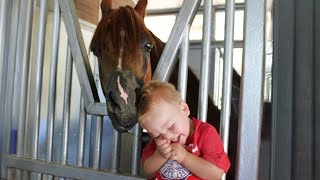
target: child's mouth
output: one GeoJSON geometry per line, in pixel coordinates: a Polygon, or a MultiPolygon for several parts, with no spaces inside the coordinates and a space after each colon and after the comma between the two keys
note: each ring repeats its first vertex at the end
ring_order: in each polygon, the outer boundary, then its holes
{"type": "Polygon", "coordinates": [[[171,143],[178,143],[180,139],[180,135],[175,139],[171,140],[171,143]]]}

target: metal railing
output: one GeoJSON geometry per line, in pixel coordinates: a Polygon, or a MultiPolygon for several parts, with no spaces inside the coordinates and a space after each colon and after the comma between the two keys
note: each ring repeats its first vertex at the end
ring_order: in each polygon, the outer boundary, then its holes
{"type": "MultiPolygon", "coordinates": [[[[46,120],[46,140],[44,158],[41,154],[43,149],[40,145],[42,129],[43,91],[44,62],[47,16],[48,16],[47,1],[40,1],[38,30],[36,34],[32,34],[34,0],[17,1],[3,0],[1,4],[0,38],[0,71],[0,100],[5,104],[0,106],[1,117],[1,152],[1,178],[7,178],[15,174],[18,178],[30,172],[37,178],[44,174],[59,177],[78,179],[97,179],[101,178],[124,179],[142,179],[136,176],[139,175],[139,130],[138,125],[132,130],[135,134],[133,140],[131,174],[136,177],[119,174],[120,135],[113,129],[112,157],[110,170],[102,170],[101,163],[103,116],[106,116],[106,104],[100,102],[97,89],[82,35],[80,26],[73,1],[55,0],[54,15],[52,48],[50,58],[49,88],[46,120]],[[57,125],[55,114],[57,110],[57,75],[59,38],[61,15],[63,18],[64,26],[68,36],[69,52],[67,56],[66,74],[64,87],[63,120],[59,131],[61,140],[61,152],[57,153],[54,147],[54,132],[57,125]],[[77,140],[77,151],[74,166],[68,163],[68,140],[71,134],[70,118],[71,108],[70,100],[72,91],[72,61],[75,67],[81,89],[81,107],[79,103],[79,116],[77,140]],[[86,139],[87,130],[91,131],[90,146],[91,156],[85,163],[86,139]],[[15,140],[13,129],[17,129],[16,152],[10,145],[15,140]],[[91,115],[91,129],[84,128],[88,122],[87,115],[91,115]],[[30,47],[36,47],[36,52],[30,55],[30,47]],[[37,37],[37,42],[31,42],[32,35],[37,37]],[[21,170],[15,172],[12,168],[21,170]],[[34,63],[31,68],[30,62],[34,63]]],[[[261,114],[263,98],[264,66],[264,31],[265,1],[247,0],[245,4],[245,28],[242,84],[240,105],[239,146],[237,165],[237,179],[257,179],[258,169],[261,126],[261,114]]],[[[185,0],[182,5],[154,75],[154,79],[168,80],[175,63],[178,50],[182,44],[179,83],[179,89],[185,98],[187,63],[188,65],[189,28],[200,6],[200,0],[185,0]]],[[[230,98],[232,70],[232,50],[239,42],[233,42],[233,26],[235,5],[233,0],[227,1],[224,64],[224,76],[222,118],[221,134],[225,150],[228,151],[228,121],[230,114],[230,98]]],[[[209,72],[209,62],[211,58],[211,42],[213,29],[212,22],[212,0],[205,0],[203,11],[204,19],[200,91],[199,115],[203,120],[206,116],[209,72]]]]}

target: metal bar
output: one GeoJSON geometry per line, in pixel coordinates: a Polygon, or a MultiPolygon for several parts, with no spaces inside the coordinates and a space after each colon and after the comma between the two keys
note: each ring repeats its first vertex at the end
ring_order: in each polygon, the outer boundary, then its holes
{"type": "Polygon", "coordinates": [[[132,160],[131,171],[131,175],[135,176],[139,175],[140,167],[140,163],[141,157],[140,159],[141,147],[141,138],[142,130],[139,125],[140,124],[136,124],[133,129],[133,137],[132,154],[132,160]]]}
{"type": "Polygon", "coordinates": [[[91,103],[86,106],[86,110],[88,114],[97,115],[107,116],[108,115],[107,110],[106,112],[107,107],[105,103],[91,103]]]}
{"type": "Polygon", "coordinates": [[[35,117],[32,123],[33,123],[32,138],[32,158],[37,160],[38,156],[38,148],[39,132],[40,110],[41,97],[42,81],[43,60],[44,56],[45,38],[46,27],[47,17],[47,1],[40,1],[40,16],[39,23],[38,40],[37,44],[36,61],[36,69],[35,86],[36,84],[35,91],[35,97],[31,102],[35,107],[34,111],[35,117]]]}
{"type": "Polygon", "coordinates": [[[5,118],[5,112],[6,96],[5,96],[7,88],[6,86],[7,82],[8,75],[7,74],[7,69],[8,63],[7,58],[4,52],[5,52],[5,47],[9,46],[9,41],[7,41],[6,36],[8,34],[9,30],[8,19],[10,19],[9,13],[9,9],[11,10],[10,6],[12,5],[12,1],[7,0],[3,0],[0,4],[0,58],[0,102],[2,102],[0,105],[0,115],[1,113],[0,120],[0,178],[4,178],[6,171],[2,164],[3,158],[3,154],[7,153],[6,148],[6,142],[7,136],[8,136],[6,127],[8,123],[9,122],[11,122],[5,118]]]}
{"type": "Polygon", "coordinates": [[[27,93],[28,85],[29,70],[29,66],[31,43],[32,24],[33,20],[33,5],[34,1],[32,0],[27,0],[29,1],[24,1],[25,4],[19,9],[23,9],[20,18],[24,20],[21,23],[23,31],[23,32],[20,33],[24,33],[22,43],[23,41],[21,52],[21,56],[16,60],[20,59],[21,61],[20,83],[19,95],[20,99],[19,106],[19,112],[17,132],[18,132],[17,139],[17,156],[23,156],[25,152],[24,147],[25,126],[26,116],[27,93]]]}
{"type": "Polygon", "coordinates": [[[153,76],[153,79],[157,79],[165,81],[168,81],[175,64],[176,64],[177,59],[175,59],[175,57],[179,48],[180,43],[182,42],[183,36],[180,35],[183,34],[183,33],[187,25],[192,23],[193,20],[200,4],[201,0],[185,0],[182,4],[181,9],[178,15],[177,16],[176,21],[171,32],[168,40],[163,52],[153,76]]]}
{"type": "MultiPolygon", "coordinates": [[[[23,64],[27,66],[27,70],[30,67],[26,63],[27,59],[22,54],[24,50],[24,47],[26,39],[26,33],[23,32],[27,25],[25,22],[27,21],[25,14],[27,13],[26,5],[26,1],[21,1],[19,5],[19,14],[18,12],[19,20],[18,20],[17,46],[16,51],[14,57],[16,62],[15,66],[14,75],[13,101],[13,107],[11,112],[12,114],[12,130],[14,129],[17,131],[13,132],[15,137],[11,139],[10,146],[15,148],[16,152],[12,151],[11,153],[15,153],[18,157],[23,157],[23,144],[24,130],[25,130],[24,126],[25,118],[20,120],[21,116],[20,114],[21,108],[25,108],[25,104],[21,104],[21,99],[23,103],[27,98],[20,96],[26,93],[25,85],[22,89],[22,83],[27,84],[21,80],[29,76],[23,77],[23,74],[26,74],[26,70],[24,69],[23,64]]],[[[14,169],[15,179],[22,179],[22,173],[20,169],[14,169]]]]}
{"type": "MultiPolygon", "coordinates": [[[[162,15],[175,14],[179,13],[179,12],[181,8],[168,8],[166,9],[152,9],[147,11],[147,14],[152,16],[153,15],[162,15]]],[[[225,11],[225,5],[213,5],[213,9],[214,8],[218,11],[225,11]]],[[[235,5],[235,9],[238,10],[243,10],[244,8],[244,3],[236,3],[235,5]]],[[[200,13],[204,11],[204,6],[200,6],[197,12],[200,13]]]]}
{"type": "MultiPolygon", "coordinates": [[[[219,59],[216,58],[216,48],[214,47],[211,51],[211,58],[209,72],[210,76],[209,85],[209,89],[213,90],[210,93],[211,96],[214,104],[215,105],[217,106],[218,98],[216,98],[217,92],[215,89],[216,88],[219,86],[217,82],[216,84],[216,67],[217,69],[216,63],[219,59]]],[[[216,11],[215,7],[213,7],[212,12],[213,16],[212,17],[212,36],[211,41],[212,39],[211,45],[211,49],[212,47],[216,41],[215,37],[216,31],[215,27],[216,28],[215,24],[216,20],[216,11]]]]}
{"type": "Polygon", "coordinates": [[[202,54],[201,70],[200,79],[199,95],[198,112],[198,116],[202,121],[206,122],[207,118],[208,96],[208,90],[209,84],[208,86],[209,72],[209,67],[211,54],[211,50],[210,45],[212,33],[212,0],[205,0],[204,3],[204,7],[203,32],[202,54]]]}
{"type": "Polygon", "coordinates": [[[293,132],[294,122],[293,123],[294,115],[294,91],[292,87],[294,87],[294,66],[293,59],[295,59],[295,31],[291,31],[295,28],[295,1],[287,0],[283,0],[281,1],[274,1],[274,41],[272,79],[272,106],[271,139],[270,172],[270,180],[283,179],[293,179],[293,143],[294,136],[293,132]]]}
{"type": "MultiPolygon", "coordinates": [[[[14,75],[15,63],[15,59],[13,58],[16,47],[16,43],[18,20],[18,9],[16,9],[19,5],[20,1],[9,1],[7,5],[8,5],[7,10],[11,10],[8,12],[7,23],[11,23],[6,27],[8,28],[6,34],[9,38],[4,41],[8,46],[7,50],[9,51],[7,55],[8,57],[4,56],[6,59],[7,66],[2,73],[5,73],[6,77],[4,82],[5,92],[2,92],[3,97],[4,101],[4,104],[2,104],[2,112],[4,124],[3,140],[2,155],[8,154],[10,150],[10,137],[12,124],[12,114],[11,112],[13,100],[12,98],[13,94],[13,85],[14,75]],[[7,59],[12,59],[12,61],[8,61],[7,59]]],[[[7,170],[4,164],[3,156],[2,156],[1,167],[1,178],[7,178],[7,170]]]]}
{"type": "Polygon", "coordinates": [[[93,169],[98,170],[99,170],[100,166],[101,152],[101,148],[102,130],[102,116],[97,116],[94,123],[95,123],[95,127],[94,142],[93,146],[94,146],[93,163],[93,169]]]}
{"type": "Polygon", "coordinates": [[[320,118],[320,112],[317,110],[320,109],[320,80],[317,78],[320,77],[320,61],[319,63],[320,55],[320,51],[319,53],[320,45],[320,2],[318,1],[314,1],[314,23],[315,21],[314,28],[314,78],[313,76],[314,83],[313,87],[314,97],[314,105],[313,109],[314,113],[314,120],[313,135],[314,143],[313,150],[314,154],[313,171],[314,173],[313,178],[318,179],[320,179],[320,171],[318,171],[320,168],[320,164],[319,160],[320,158],[320,154],[316,152],[320,152],[320,141],[316,138],[320,137],[320,122],[316,120],[320,118]]]}
{"type": "MultiPolygon", "coordinates": [[[[213,40],[211,43],[211,48],[224,48],[224,43],[226,42],[222,41],[217,41],[213,40]]],[[[243,48],[243,41],[237,40],[233,42],[234,46],[234,48],[243,48]]],[[[189,48],[199,48],[199,49],[202,47],[194,47],[194,45],[196,45],[200,43],[200,41],[190,41],[190,45],[191,47],[189,48]]],[[[214,31],[214,28],[213,29],[214,31]]]]}
{"type": "Polygon", "coordinates": [[[188,70],[188,64],[189,58],[188,60],[189,46],[189,37],[190,29],[191,25],[190,24],[186,26],[183,36],[185,36],[181,45],[181,55],[179,65],[178,84],[178,89],[180,93],[183,100],[186,101],[187,88],[188,70]]]}
{"type": "Polygon", "coordinates": [[[55,163],[52,162],[48,163],[46,161],[27,159],[23,159],[12,156],[5,155],[4,158],[6,167],[13,167],[41,173],[50,174],[56,176],[65,177],[75,179],[79,179],[94,180],[101,179],[124,180],[141,180],[146,178],[138,177],[134,177],[124,174],[115,174],[109,171],[97,171],[89,169],[83,168],[80,169],[74,166],[62,165],[55,163]]]}
{"type": "MultiPolygon", "coordinates": [[[[22,30],[24,29],[26,24],[24,22],[26,21],[25,17],[25,8],[23,8],[26,4],[25,5],[26,1],[21,1],[19,5],[18,21],[17,32],[17,41],[16,50],[13,55],[15,59],[14,77],[13,96],[13,106],[11,114],[12,112],[12,129],[15,129],[16,131],[16,143],[14,146],[16,146],[16,154],[18,154],[18,156],[22,156],[23,152],[23,148],[21,148],[23,143],[22,139],[23,135],[20,133],[23,133],[24,129],[21,125],[24,122],[18,122],[19,115],[20,109],[20,93],[22,89],[21,84],[21,76],[22,78],[21,72],[23,67],[22,66],[22,61],[21,57],[22,57],[24,35],[25,35],[22,30]],[[19,132],[20,129],[23,132],[19,132]]],[[[22,177],[18,177],[18,179],[20,178],[22,177]]]]}
{"type": "Polygon", "coordinates": [[[236,180],[258,179],[259,153],[260,152],[262,111],[263,107],[263,95],[264,75],[265,65],[264,67],[265,36],[264,32],[265,28],[265,1],[247,0],[246,3],[244,40],[243,67],[240,102],[239,129],[239,136],[236,169],[236,180]]]}
{"type": "MultiPolygon", "coordinates": [[[[225,36],[224,34],[225,40],[224,54],[223,75],[223,84],[222,86],[223,90],[222,99],[222,103],[220,123],[220,134],[225,152],[228,153],[229,133],[230,122],[231,106],[232,84],[233,62],[233,48],[234,26],[234,16],[235,4],[234,0],[228,0],[226,1],[225,26],[225,36]]],[[[226,179],[226,175],[224,174],[225,175],[221,178],[224,180],[226,179]]]]}
{"type": "Polygon", "coordinates": [[[119,133],[114,129],[113,130],[113,134],[112,151],[112,161],[111,172],[115,173],[118,172],[119,166],[119,162],[120,158],[119,158],[121,146],[120,140],[121,138],[121,134],[119,133]]]}
{"type": "Polygon", "coordinates": [[[64,103],[63,107],[64,107],[63,113],[63,117],[62,136],[62,143],[61,156],[61,160],[60,160],[63,165],[67,163],[68,151],[68,142],[69,132],[70,112],[71,90],[72,81],[72,77],[73,63],[72,65],[73,60],[70,49],[70,47],[68,44],[67,53],[67,57],[65,74],[65,78],[64,97],[64,103]]]}
{"type": "MultiPolygon", "coordinates": [[[[70,46],[75,66],[79,80],[83,95],[86,106],[90,104],[90,103],[99,102],[99,99],[92,72],[90,65],[89,58],[88,58],[84,42],[82,35],[80,26],[76,12],[75,6],[73,1],[58,0],[62,14],[67,32],[70,46]]],[[[90,113],[88,110],[86,111],[90,113]]]]}
{"type": "Polygon", "coordinates": [[[55,116],[56,90],[57,68],[58,55],[59,47],[60,22],[61,20],[60,15],[60,11],[59,7],[58,0],[54,0],[54,9],[53,30],[52,43],[51,62],[50,66],[49,95],[48,100],[47,129],[47,146],[46,159],[48,162],[52,160],[53,133],[55,116]]]}
{"type": "Polygon", "coordinates": [[[79,135],[78,139],[77,154],[77,166],[82,167],[84,162],[84,152],[85,142],[86,126],[87,116],[85,110],[85,106],[84,101],[82,96],[81,95],[80,107],[80,111],[79,128],[79,135]]]}
{"type": "MultiPolygon", "coordinates": [[[[12,125],[12,119],[13,99],[13,93],[14,85],[16,62],[15,53],[17,49],[17,40],[19,16],[19,8],[20,1],[14,1],[12,5],[13,9],[12,10],[12,16],[11,14],[12,20],[11,18],[10,41],[8,59],[10,59],[13,61],[8,61],[9,65],[8,70],[7,72],[11,74],[8,74],[9,78],[7,80],[6,100],[6,104],[5,115],[6,113],[5,120],[6,118],[8,122],[9,120],[10,128],[8,129],[9,133],[8,136],[10,136],[12,125]]],[[[10,141],[7,142],[8,152],[6,153],[9,153],[9,145],[10,141]]]]}
{"type": "MultiPolygon", "coordinates": [[[[3,71],[2,71],[4,60],[4,55],[3,57],[4,52],[5,40],[6,27],[7,15],[8,9],[7,11],[8,0],[2,0],[0,3],[0,69],[2,73],[3,71]]],[[[2,74],[1,72],[0,75],[0,82],[2,79],[2,74]]],[[[0,95],[2,90],[1,86],[1,82],[0,85],[0,95]]]]}
{"type": "Polygon", "coordinates": [[[222,102],[222,110],[221,108],[222,113],[221,114],[220,135],[223,141],[224,151],[228,152],[229,127],[230,122],[231,102],[232,83],[233,57],[233,46],[234,24],[234,0],[229,0],[226,2],[227,10],[225,16],[226,21],[225,26],[225,41],[223,67],[223,82],[222,89],[223,87],[222,102]]]}

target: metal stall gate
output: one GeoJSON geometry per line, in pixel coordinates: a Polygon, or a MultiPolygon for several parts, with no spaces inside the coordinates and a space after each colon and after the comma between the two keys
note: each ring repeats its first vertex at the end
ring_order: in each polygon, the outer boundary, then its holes
{"type": "MultiPolygon", "coordinates": [[[[59,177],[75,179],[141,179],[139,167],[139,126],[135,127],[132,131],[131,169],[129,174],[119,174],[120,152],[120,136],[112,127],[105,111],[106,107],[98,90],[100,86],[96,70],[89,67],[95,67],[95,60],[89,60],[73,1],[54,0],[54,9],[47,9],[49,1],[19,0],[1,0],[0,43],[1,58],[0,65],[0,98],[1,102],[0,107],[0,146],[1,178],[10,179],[29,179],[50,179],[59,177]],[[66,31],[68,42],[62,40],[60,31],[66,31]],[[47,18],[52,18],[52,24],[48,23],[47,18]],[[60,53],[62,48],[67,53],[60,53]]],[[[264,33],[265,1],[247,0],[245,4],[245,14],[244,49],[240,109],[239,140],[236,179],[257,179],[258,175],[264,74],[264,33]]],[[[184,0],[154,76],[155,79],[168,80],[175,61],[175,57],[181,44],[181,77],[179,89],[185,97],[185,77],[188,55],[189,28],[200,5],[201,0],[184,0]]],[[[226,1],[226,22],[224,56],[224,77],[222,113],[223,124],[221,130],[221,134],[226,152],[228,146],[231,87],[234,13],[235,5],[234,1],[226,1]]],[[[204,26],[203,33],[200,93],[199,114],[200,118],[206,117],[209,68],[212,28],[212,0],[204,0],[204,26]]]]}

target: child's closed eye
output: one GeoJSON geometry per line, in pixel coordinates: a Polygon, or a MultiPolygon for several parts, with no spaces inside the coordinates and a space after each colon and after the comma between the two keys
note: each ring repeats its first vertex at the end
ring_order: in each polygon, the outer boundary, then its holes
{"type": "Polygon", "coordinates": [[[173,130],[175,127],[175,123],[173,124],[169,127],[169,130],[173,130]]]}

